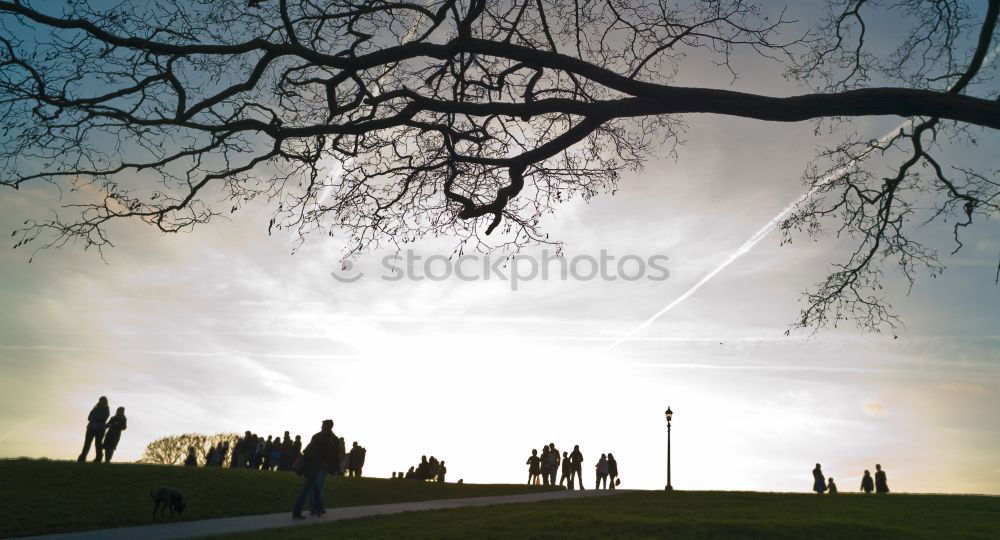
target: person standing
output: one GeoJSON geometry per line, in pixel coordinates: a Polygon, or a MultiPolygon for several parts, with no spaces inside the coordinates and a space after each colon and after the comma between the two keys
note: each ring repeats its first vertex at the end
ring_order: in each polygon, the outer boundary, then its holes
{"type": "Polygon", "coordinates": [[[110,418],[106,425],[106,432],[104,436],[102,445],[105,463],[110,463],[121,437],[121,432],[127,429],[127,420],[125,416],[125,407],[118,407],[115,415],[110,418]]]}
{"type": "Polygon", "coordinates": [[[189,446],[187,455],[184,462],[184,466],[197,467],[198,462],[197,461],[196,451],[194,446],[189,446]]]}
{"type": "Polygon", "coordinates": [[[336,470],[331,472],[331,474],[335,474],[341,476],[345,476],[347,470],[349,457],[346,448],[345,438],[341,437],[337,440],[339,447],[339,460],[336,464],[336,470]]]}
{"type": "Polygon", "coordinates": [[[568,490],[574,490],[572,466],[570,458],[568,456],[567,452],[563,452],[561,463],[561,477],[558,485],[562,486],[566,481],[568,490]]]}
{"type": "Polygon", "coordinates": [[[550,473],[553,462],[551,455],[550,450],[548,445],[544,445],[542,451],[540,458],[541,465],[540,466],[540,472],[543,485],[548,486],[550,482],[550,473]]]}
{"type": "Polygon", "coordinates": [[[325,512],[322,499],[322,490],[323,480],[327,471],[332,469],[336,471],[337,447],[337,440],[332,430],[334,421],[327,419],[322,422],[320,431],[314,434],[303,452],[303,468],[304,484],[302,490],[294,504],[292,515],[293,519],[304,519],[302,509],[309,498],[314,505],[313,512],[321,515],[325,512]]]}
{"type": "Polygon", "coordinates": [[[608,452],[607,459],[608,466],[609,484],[609,489],[614,490],[618,482],[617,478],[619,474],[617,462],[612,454],[608,452]]]}
{"type": "Polygon", "coordinates": [[[579,445],[575,445],[573,451],[570,455],[571,467],[571,476],[570,481],[572,484],[574,475],[578,480],[580,490],[585,490],[582,477],[582,463],[584,459],[580,450],[579,445]]]}
{"type": "Polygon", "coordinates": [[[836,484],[835,485],[834,480],[831,476],[828,480],[827,486],[827,490],[829,495],[836,495],[838,492],[836,484]]]}
{"type": "Polygon", "coordinates": [[[556,447],[554,443],[550,443],[549,446],[550,452],[552,457],[553,465],[549,473],[550,477],[549,483],[554,486],[556,485],[556,479],[559,472],[561,460],[559,451],[556,447]]]}
{"type": "Polygon", "coordinates": [[[602,454],[598,462],[595,466],[596,479],[595,480],[595,489],[600,489],[603,482],[605,490],[607,488],[608,466],[606,454],[602,454]]]}
{"type": "Polygon", "coordinates": [[[110,413],[108,400],[105,396],[101,396],[88,415],[88,422],[85,434],[85,442],[81,453],[78,458],[77,462],[85,462],[89,453],[90,447],[93,441],[96,452],[95,463],[101,463],[103,455],[103,440],[106,428],[106,424],[110,413]]]}
{"type": "Polygon", "coordinates": [[[289,431],[285,431],[280,448],[279,470],[286,471],[290,469],[291,463],[290,461],[292,453],[292,441],[289,431]]]}
{"type": "Polygon", "coordinates": [[[860,490],[865,492],[866,494],[870,494],[874,489],[874,482],[869,470],[864,470],[863,477],[861,483],[860,490]]]}
{"type": "Polygon", "coordinates": [[[876,464],[875,483],[875,490],[877,494],[886,494],[890,492],[889,488],[887,484],[887,480],[886,473],[882,469],[880,464],[876,464]]]}
{"type": "Polygon", "coordinates": [[[533,449],[526,463],[529,467],[528,485],[537,484],[540,467],[540,460],[537,449],[533,449]]]}
{"type": "Polygon", "coordinates": [[[826,484],[825,477],[821,469],[821,466],[818,462],[812,472],[814,480],[813,489],[816,493],[821,495],[825,492],[826,488],[826,484]]]}
{"type": "Polygon", "coordinates": [[[437,481],[443,483],[445,482],[445,478],[447,471],[445,460],[441,460],[439,467],[439,471],[437,481]]]}

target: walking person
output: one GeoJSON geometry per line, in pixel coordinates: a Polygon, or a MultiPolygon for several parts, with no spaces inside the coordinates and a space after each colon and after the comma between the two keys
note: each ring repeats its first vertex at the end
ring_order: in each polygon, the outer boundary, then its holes
{"type": "Polygon", "coordinates": [[[886,473],[882,469],[880,464],[876,464],[875,483],[875,490],[877,494],[886,494],[890,492],[889,488],[887,484],[887,480],[886,473]]]}
{"type": "Polygon", "coordinates": [[[95,447],[96,455],[94,463],[100,463],[103,456],[103,440],[105,433],[106,425],[110,412],[107,397],[101,396],[88,415],[88,422],[85,434],[85,442],[81,453],[78,458],[77,462],[85,462],[91,446],[92,441],[95,447]]]}
{"type": "Polygon", "coordinates": [[[579,445],[575,445],[573,451],[570,455],[571,467],[571,483],[574,475],[577,478],[580,490],[585,490],[582,477],[582,463],[584,459],[580,450],[579,445]]]}
{"type": "Polygon", "coordinates": [[[304,484],[302,490],[294,504],[292,515],[293,519],[303,519],[302,510],[307,499],[312,497],[315,505],[313,510],[320,515],[325,512],[322,499],[322,479],[328,470],[336,468],[336,458],[338,457],[337,442],[333,433],[333,421],[328,419],[322,422],[320,431],[313,436],[303,452],[303,460],[302,473],[304,477],[304,484]]]}
{"type": "Polygon", "coordinates": [[[609,481],[609,489],[614,490],[620,482],[618,479],[619,474],[617,462],[612,454],[608,452],[607,458],[609,481]]]}
{"type": "Polygon", "coordinates": [[[125,407],[118,407],[115,415],[110,418],[106,425],[106,432],[104,436],[102,445],[105,463],[110,463],[121,437],[121,432],[127,429],[127,420],[125,416],[125,407]]]}
{"type": "Polygon", "coordinates": [[[874,488],[874,482],[869,470],[865,470],[863,476],[861,483],[860,490],[870,495],[874,488]]]}
{"type": "Polygon", "coordinates": [[[601,489],[601,485],[603,484],[605,490],[607,488],[608,466],[606,454],[602,454],[598,462],[595,466],[596,479],[595,480],[595,489],[601,489]]]}
{"type": "Polygon", "coordinates": [[[825,477],[821,469],[821,466],[818,462],[812,472],[814,480],[813,489],[816,493],[821,495],[825,492],[826,488],[826,482],[825,477]]]}
{"type": "Polygon", "coordinates": [[[540,467],[540,460],[537,449],[533,449],[531,455],[527,460],[526,463],[529,467],[528,485],[538,484],[539,471],[540,467]]]}

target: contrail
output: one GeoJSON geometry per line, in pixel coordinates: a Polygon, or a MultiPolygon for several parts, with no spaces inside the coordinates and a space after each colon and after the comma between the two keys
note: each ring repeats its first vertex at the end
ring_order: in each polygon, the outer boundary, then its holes
{"type": "MultiPolygon", "coordinates": [[[[786,218],[793,211],[796,206],[810,198],[819,190],[837,178],[855,168],[859,160],[855,159],[849,163],[833,171],[824,177],[815,185],[784,208],[723,261],[682,294],[640,324],[621,336],[602,351],[607,352],[641,332],[669,311],[690,297],[715,276],[753,248],[758,243],[776,229],[777,225],[786,218]]],[[[879,145],[885,144],[899,133],[899,131],[912,125],[914,118],[908,118],[895,128],[878,139],[879,145]]],[[[871,148],[861,155],[867,155],[871,148]]]]}
{"type": "MultiPolygon", "coordinates": [[[[820,189],[838,177],[855,168],[860,160],[856,159],[825,176],[822,180],[783,209],[720,264],[677,298],[634,328],[620,337],[602,351],[607,352],[629,339],[649,326],[660,317],[691,296],[706,283],[716,275],[749,251],[758,243],[775,229],[777,225],[789,215],[797,205],[813,196],[820,189]]],[[[910,127],[915,119],[911,117],[906,119],[895,128],[878,139],[879,145],[885,144],[902,129],[910,127]]],[[[1000,45],[996,45],[987,55],[982,63],[984,67],[991,64],[1000,53],[1000,45]]],[[[865,156],[873,149],[869,148],[861,156],[865,156]]]]}

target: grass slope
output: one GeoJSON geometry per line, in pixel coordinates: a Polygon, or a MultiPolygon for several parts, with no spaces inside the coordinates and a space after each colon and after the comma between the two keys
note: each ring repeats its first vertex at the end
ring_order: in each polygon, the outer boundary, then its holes
{"type": "MultiPolygon", "coordinates": [[[[101,464],[19,459],[0,461],[0,537],[105,528],[153,523],[150,492],[162,487],[171,487],[183,492],[188,508],[179,519],[188,520],[289,511],[302,486],[302,478],[292,473],[130,464],[101,464]]],[[[355,479],[327,477],[325,500],[327,507],[376,504],[411,501],[522,493],[539,488],[510,485],[442,484],[367,478],[355,479]]]]}
{"type": "Polygon", "coordinates": [[[842,494],[834,497],[803,494],[770,494],[746,492],[646,492],[607,497],[413,513],[362,519],[329,524],[266,531],[240,536],[260,539],[363,538],[497,538],[660,538],[683,539],[725,538],[730,539],[769,538],[880,538],[1000,538],[1000,498],[981,496],[914,495],[867,496],[842,494]]]}

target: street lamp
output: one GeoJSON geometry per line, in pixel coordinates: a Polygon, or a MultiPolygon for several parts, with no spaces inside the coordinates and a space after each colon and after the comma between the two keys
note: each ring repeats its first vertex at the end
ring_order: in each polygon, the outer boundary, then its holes
{"type": "Polygon", "coordinates": [[[671,422],[673,413],[669,406],[665,412],[667,427],[668,438],[667,465],[667,484],[665,488],[666,491],[672,491],[671,478],[671,450],[670,446],[671,438],[671,422]]]}

